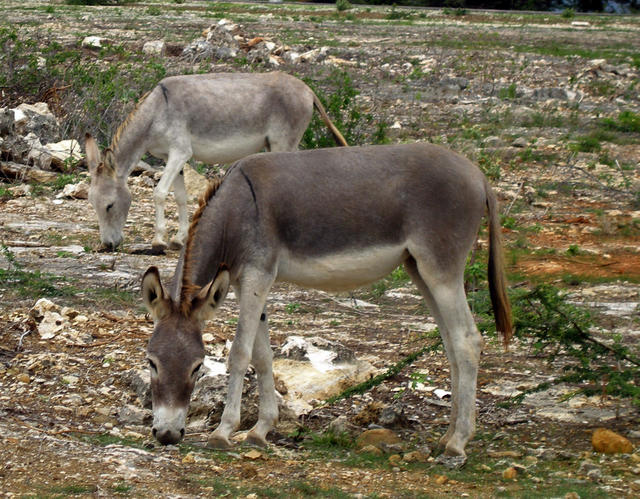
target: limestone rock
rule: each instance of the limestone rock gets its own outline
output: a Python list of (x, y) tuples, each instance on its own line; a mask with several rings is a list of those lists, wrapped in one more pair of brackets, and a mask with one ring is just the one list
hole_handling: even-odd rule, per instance
[(98, 36), (87, 36), (82, 40), (81, 45), (84, 48), (95, 49), (99, 49), (103, 47), (108, 44), (109, 44), (109, 40), (105, 38)]
[(140, 426), (149, 424), (152, 419), (152, 415), (151, 411), (128, 404), (119, 409), (117, 416), (120, 422), (125, 425), (136, 425)]
[(610, 430), (603, 428), (597, 428), (592, 435), (592, 444), (595, 451), (598, 452), (607, 454), (626, 453), (631, 453), (633, 450), (633, 445), (628, 439)]
[(382, 429), (375, 429), (367, 430), (360, 435), (356, 441), (357, 448), (362, 448), (368, 445), (372, 445), (378, 447), (380, 450), (385, 451), (389, 445), (402, 444), (402, 441), (392, 430)]
[(142, 50), (145, 54), (153, 56), (164, 56), (166, 52), (166, 43), (162, 40), (156, 40), (152, 41), (149, 41), (144, 44)]
[(508, 480), (512, 480), (516, 478), (518, 473), (516, 469), (513, 467), (509, 467), (504, 470), (503, 469), (502, 475), (503, 479)]
[(83, 181), (75, 184), (66, 184), (62, 192), (58, 197), (63, 197), (77, 199), (88, 199), (89, 184)]
[(30, 310), (29, 314), (32, 318), (38, 322), (42, 321), (44, 317), (46, 312), (59, 312), (60, 308), (57, 304), (46, 298), (40, 298), (34, 305)]
[(52, 164), (62, 171), (65, 171), (65, 167), (68, 162), (75, 163), (79, 161), (84, 157), (81, 151), (81, 147), (78, 141), (72, 139), (64, 140), (54, 143), (48, 143), (44, 146), (50, 153), (52, 157)]

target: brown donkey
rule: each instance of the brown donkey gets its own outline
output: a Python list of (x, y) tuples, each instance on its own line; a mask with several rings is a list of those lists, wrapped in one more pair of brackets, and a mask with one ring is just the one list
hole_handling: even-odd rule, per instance
[(135, 109), (118, 129), (103, 160), (95, 140), (88, 134), (85, 147), (91, 179), (89, 199), (97, 214), (103, 247), (112, 251), (120, 244), (131, 201), (126, 178), (145, 152), (165, 160), (166, 166), (154, 194), (156, 211), (155, 232), (152, 248), (153, 253), (161, 253), (166, 247), (165, 201), (172, 185), (178, 209), (179, 229), (170, 246), (178, 249), (185, 242), (188, 229), (187, 197), (182, 170), (184, 163), (192, 157), (206, 163), (228, 163), (264, 149), (268, 151), (295, 151), (310, 121), (315, 106), (339, 145), (346, 146), (346, 141), (331, 121), (314, 92), (300, 80), (282, 72), (246, 74), (232, 73), (176, 76), (164, 79), (139, 101)]
[(465, 445), (474, 433), (476, 381), (482, 342), (466, 300), (463, 279), (466, 259), (478, 232), (483, 215), (487, 210), (490, 237), (489, 284), (497, 327), (507, 344), (512, 334), (510, 307), (506, 294), (499, 220), (495, 197), (482, 172), (468, 160), (448, 150), (431, 144), (415, 144), (326, 149), (252, 155), (234, 164), (220, 184), (212, 187), (195, 215), (170, 290), (164, 289), (155, 266), (146, 271), (142, 283), (143, 301), (156, 323), (147, 351), (151, 371), (155, 436), (162, 444), (174, 444), (182, 438), (190, 396), (205, 353), (201, 337), (203, 324), (223, 301), (231, 284), (235, 289), (240, 309), (237, 331), (229, 357), (230, 376), (226, 405), (219, 426), (208, 439), (211, 446), (230, 447), (230, 436), (239, 423), (243, 377), (250, 362), (257, 369), (260, 398), (259, 419), (248, 435), (248, 441), (265, 446), (267, 433), (276, 423), (278, 415), (272, 370), (272, 357), (267, 328), (266, 297), (274, 281), (285, 281), (325, 290), (345, 290), (371, 283), (403, 264), (437, 321), (451, 368), (452, 402), (451, 424), (441, 440), (444, 463), (459, 465), (465, 462)]

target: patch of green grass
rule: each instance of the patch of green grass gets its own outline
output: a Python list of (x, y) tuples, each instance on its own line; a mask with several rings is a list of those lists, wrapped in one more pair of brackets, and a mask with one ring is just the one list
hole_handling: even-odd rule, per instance
[(611, 130), (626, 133), (640, 133), (640, 114), (627, 110), (620, 112), (616, 118), (602, 118), (598, 125), (606, 130)]
[(0, 269), (0, 288), (9, 294), (24, 298), (56, 297), (57, 296), (73, 296), (77, 291), (70, 286), (60, 286), (67, 280), (63, 277), (57, 276), (39, 271), (30, 271), (24, 270), (22, 265), (17, 260), (14, 255), (6, 246), (2, 245), (1, 248), (3, 255), (9, 264), (7, 269)]
[(286, 312), (290, 314), (297, 313), (301, 313), (305, 312), (305, 311), (301, 304), (296, 302), (292, 303), (288, 303), (285, 307)]
[(133, 489), (133, 485), (127, 484), (125, 481), (114, 486), (112, 490), (116, 493), (124, 494), (129, 492)]
[(4, 186), (0, 186), (0, 200), (5, 200), (12, 199), (13, 195), (9, 189), (9, 188)]
[(61, 258), (78, 258), (78, 255), (74, 253), (62, 250), (58, 251), (57, 251), (56, 255)]
[(516, 92), (517, 88), (515, 83), (511, 83), (508, 87), (501, 88), (498, 92), (498, 97), (502, 100), (515, 100), (517, 96)]
[(142, 441), (130, 438), (112, 435), (108, 433), (92, 434), (77, 433), (79, 434), (70, 433), (74, 435), (78, 440), (103, 447), (114, 444), (129, 447), (144, 449), (145, 447)]
[(96, 485), (80, 484), (72, 484), (68, 485), (56, 486), (49, 489), (49, 493), (56, 495), (71, 496), (89, 494), (95, 493), (98, 489)]
[(576, 141), (569, 144), (569, 149), (575, 152), (586, 152), (588, 153), (601, 151), (602, 147), (600, 141), (597, 137), (590, 135), (577, 137)]

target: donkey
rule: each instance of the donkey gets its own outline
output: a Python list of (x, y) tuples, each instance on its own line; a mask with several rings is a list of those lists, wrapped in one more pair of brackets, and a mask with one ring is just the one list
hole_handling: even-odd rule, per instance
[(105, 152), (103, 162), (95, 140), (87, 133), (85, 149), (91, 179), (89, 199), (98, 216), (102, 246), (109, 251), (115, 249), (123, 240), (123, 229), (131, 202), (131, 195), (127, 186), (127, 178), (144, 153), (148, 152), (166, 161), (166, 167), (154, 193), (156, 216), (152, 253), (162, 253), (166, 247), (165, 200), (172, 185), (178, 209), (179, 227), (177, 234), (170, 242), (172, 249), (179, 249), (185, 241), (188, 230), (187, 198), (182, 170), (184, 163), (192, 157), (207, 163), (228, 163), (264, 149), (268, 151), (292, 151), (296, 149), (310, 121), (314, 106), (340, 146), (347, 146), (345, 139), (331, 121), (318, 98), (310, 88), (299, 79), (281, 72), (259, 74), (212, 74), (177, 76), (164, 79), (138, 102), (135, 108), (116, 131), (110, 147)]
[(173, 444), (182, 439), (190, 396), (205, 353), (201, 336), (203, 324), (222, 303), (231, 284), (235, 289), (240, 311), (236, 334), (229, 355), (229, 382), (226, 404), (219, 426), (208, 438), (208, 445), (225, 449), (231, 445), (229, 438), (239, 423), (243, 376), (250, 362), (256, 368), (260, 396), (259, 419), (246, 438), (251, 444), (266, 445), (265, 436), (277, 421), (278, 413), (272, 370), (272, 354), (268, 337), (266, 302), (270, 286), (279, 280), (324, 290), (347, 290), (373, 282), (403, 264), (437, 321), (451, 367), (452, 407), (450, 427), (441, 440), (445, 458), (464, 464), (466, 443), (474, 433), (476, 383), (479, 358), (483, 342), (467, 304), (463, 280), (466, 258), (475, 240), (486, 209), (488, 213), (489, 241), (489, 285), (497, 329), (503, 333), (505, 347), (512, 335), (511, 311), (507, 296), (496, 199), (484, 175), (473, 163), (453, 152), (432, 144), (416, 144), (325, 149), (252, 155), (234, 164), (223, 179), (210, 188), (195, 214), (170, 288), (163, 287), (157, 267), (147, 269), (141, 285), (143, 301), (156, 325), (146, 351), (151, 373), (154, 436), (161, 444)]

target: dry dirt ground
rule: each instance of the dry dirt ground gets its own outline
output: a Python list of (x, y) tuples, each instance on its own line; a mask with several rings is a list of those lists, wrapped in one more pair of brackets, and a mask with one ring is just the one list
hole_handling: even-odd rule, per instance
[[(488, 338), (481, 364), (477, 437), (468, 445), (469, 461), (462, 471), (450, 471), (433, 462), (410, 463), (355, 453), (348, 438), (328, 437), (324, 430), (337, 417), (345, 414), (356, 434), (378, 421), (382, 407), (394, 406), (404, 415), (394, 426), (408, 450), (433, 446), (448, 424), (448, 402), (422, 387), (448, 389), (448, 367), (441, 351), (423, 356), (410, 367), (365, 394), (316, 408), (298, 421), (298, 429), (289, 422), (273, 433), (271, 448), (255, 453), (242, 445), (228, 453), (204, 449), (205, 433), (189, 433), (181, 446), (161, 448), (152, 443), (147, 421), (128, 420), (121, 412), (125, 404), (140, 405), (135, 392), (124, 378), (129, 369), (145, 369), (144, 351), (152, 326), (141, 307), (139, 280), (148, 265), (155, 265), (169, 278), (178, 255), (141, 256), (133, 251), (151, 242), (153, 226), (152, 176), (131, 178), (134, 198), (121, 250), (112, 254), (97, 252), (97, 221), (87, 201), (60, 198), (51, 186), (37, 186), (30, 195), (7, 194), (0, 199), (1, 267), (15, 271), (0, 287), (0, 493), (7, 497), (120, 496), (145, 497), (286, 497), (315, 495), (332, 497), (559, 496), (574, 492), (581, 497), (634, 496), (640, 492), (639, 455), (603, 456), (591, 452), (591, 430), (603, 425), (638, 441), (638, 411), (625, 399), (580, 396), (566, 398), (576, 387), (557, 387), (514, 407), (503, 407), (510, 394), (558, 375), (561, 368), (534, 357), (526, 341), (518, 341), (504, 354), (496, 338)], [(76, 46), (85, 34), (105, 36), (139, 52), (144, 41), (165, 38), (177, 52), (223, 15), (241, 24), (246, 33), (273, 38), (306, 51), (327, 45), (335, 65), (351, 74), (363, 110), (391, 125), (387, 131), (390, 141), (429, 140), (447, 145), (476, 159), (491, 175), (502, 203), (510, 276), (515, 287), (546, 281), (568, 289), (574, 302), (593, 310), (606, 334), (621, 334), (630, 345), (638, 341), (640, 199), (638, 195), (640, 144), (638, 133), (625, 133), (590, 150), (575, 146), (602, 116), (615, 119), (623, 110), (638, 113), (640, 22), (637, 18), (585, 18), (583, 26), (557, 16), (481, 14), (456, 17), (437, 11), (416, 11), (410, 19), (389, 20), (390, 10), (357, 10), (353, 18), (336, 18), (333, 8), (227, 4), (148, 4), (114, 8), (71, 8), (54, 3), (3, 4), (1, 24)], [(428, 333), (434, 323), (411, 285), (389, 282), (340, 297), (279, 284), (270, 303), (272, 344), (279, 347), (288, 335), (321, 336), (338, 341), (381, 371), (434, 340)], [(56, 338), (42, 340), (29, 310), (43, 295), (69, 310), (69, 329)], [(232, 300), (208, 327), (210, 352), (232, 338), (237, 311)], [(281, 68), (322, 82), (332, 67), (318, 63)], [(248, 70), (245, 61), (211, 62), (211, 70)], [(164, 60), (170, 72), (185, 71), (185, 62), (172, 54)], [(420, 373), (424, 382), (413, 389), (409, 374)], [(508, 467), (516, 468), (516, 479), (502, 477)], [(372, 306), (354, 306), (357, 297)]]

